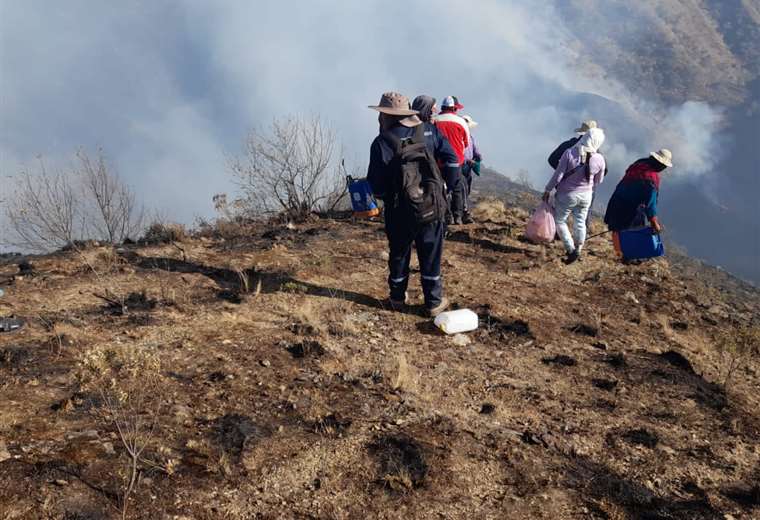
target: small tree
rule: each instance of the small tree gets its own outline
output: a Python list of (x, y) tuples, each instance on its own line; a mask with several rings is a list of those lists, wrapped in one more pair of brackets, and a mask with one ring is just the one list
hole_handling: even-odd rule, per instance
[(81, 209), (75, 181), (71, 174), (63, 172), (49, 173), (42, 158), (38, 158), (39, 166), (37, 171), (23, 170), (15, 178), (16, 184), (14, 197), (8, 201), (5, 212), (10, 226), (16, 237), (12, 245), (29, 248), (33, 250), (42, 251), (63, 246), (81, 238), (83, 229)]
[(333, 202), (335, 195), (344, 185), (336, 159), (336, 133), (318, 118), (289, 117), (282, 119), (275, 119), (266, 131), (253, 130), (246, 141), (243, 155), (233, 160), (230, 165), (231, 172), (243, 193), (243, 202), (253, 216), (284, 212), (291, 220), (303, 220), (312, 212), (328, 209), (328, 202)]
[(50, 173), (41, 157), (37, 170), (23, 170), (15, 178), (15, 196), (6, 202), (5, 213), (14, 236), (8, 243), (36, 251), (46, 251), (64, 246), (79, 240), (94, 239), (115, 244), (127, 238), (136, 236), (142, 227), (143, 211), (137, 205), (135, 195), (108, 166), (101, 151), (93, 161), (83, 149), (76, 152), (76, 165), (67, 171), (61, 170)]
[(142, 227), (144, 211), (137, 206), (135, 195), (129, 187), (122, 182), (118, 176), (107, 168), (105, 159), (101, 152), (93, 162), (84, 150), (80, 150), (76, 153), (79, 164), (78, 174), (85, 196), (85, 200), (90, 206), (86, 223), (89, 227), (90, 235), (113, 244), (122, 242), (126, 237), (135, 237)]

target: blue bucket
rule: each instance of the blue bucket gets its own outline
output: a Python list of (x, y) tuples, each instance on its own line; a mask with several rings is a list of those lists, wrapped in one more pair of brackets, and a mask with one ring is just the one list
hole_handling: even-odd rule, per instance
[(629, 260), (644, 259), (662, 256), (665, 254), (663, 244), (659, 234), (655, 234), (649, 226), (643, 228), (624, 230), (619, 232), (620, 247), (624, 258)]
[(368, 181), (365, 178), (361, 179), (354, 179), (348, 176), (348, 187), (352, 205), (353, 212), (356, 217), (373, 217), (379, 214), (379, 210)]

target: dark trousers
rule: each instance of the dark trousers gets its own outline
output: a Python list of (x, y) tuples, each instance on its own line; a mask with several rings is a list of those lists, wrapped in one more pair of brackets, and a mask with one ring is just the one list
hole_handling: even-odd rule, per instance
[(470, 198), (471, 190), (473, 179), (472, 169), (470, 168), (466, 171), (463, 169), (462, 183), (465, 184), (465, 205), (464, 212), (465, 214), (469, 213), (471, 209), (470, 202)]
[(451, 194), (450, 210), (454, 219), (462, 217), (468, 210), (467, 203), (468, 205), (468, 187), (466, 179), (464, 176), (460, 176), (459, 181), (452, 191)]
[(443, 290), (440, 267), (443, 248), (445, 224), (442, 220), (422, 226), (412, 224), (402, 215), (394, 215), (392, 211), (386, 210), (386, 233), (389, 243), (389, 275), (388, 279), (391, 300), (403, 301), (408, 286), (412, 244), (416, 246), (420, 267), (421, 281), (426, 307), (431, 309), (441, 303), (443, 295)]
[(449, 215), (454, 218), (462, 217), (470, 212), (470, 196), (473, 177), (472, 168), (469, 163), (465, 162), (462, 167), (461, 174), (458, 184), (452, 191), (450, 202)]

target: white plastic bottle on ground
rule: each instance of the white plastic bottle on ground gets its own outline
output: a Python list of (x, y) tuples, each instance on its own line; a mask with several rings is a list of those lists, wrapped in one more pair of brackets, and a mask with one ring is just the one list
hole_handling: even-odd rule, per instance
[(437, 316), (434, 321), (435, 326), (447, 334), (454, 334), (471, 331), (478, 328), (478, 317), (476, 313), (468, 309), (459, 309), (457, 310), (444, 312)]

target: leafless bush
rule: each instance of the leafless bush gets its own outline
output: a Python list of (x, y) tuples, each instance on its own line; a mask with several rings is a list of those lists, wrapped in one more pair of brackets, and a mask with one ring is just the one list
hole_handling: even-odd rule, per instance
[(727, 331), (717, 340), (717, 347), (723, 358), (724, 364), (724, 371), (723, 386), (727, 389), (736, 370), (747, 363), (760, 360), (760, 327), (756, 326), (746, 326)]
[(79, 165), (77, 172), (81, 182), (85, 198), (84, 203), (90, 205), (86, 210), (88, 217), (85, 222), (89, 229), (90, 237), (116, 244), (129, 237), (133, 237), (141, 230), (144, 212), (137, 204), (135, 195), (129, 187), (123, 183), (116, 173), (109, 170), (101, 151), (93, 162), (84, 150), (78, 150), (77, 157)]
[(41, 157), (36, 170), (24, 170), (14, 177), (15, 196), (6, 202), (5, 212), (13, 235), (9, 241), (11, 245), (37, 251), (47, 251), (89, 239), (116, 244), (138, 233), (142, 225), (142, 210), (138, 205), (134, 194), (107, 165), (105, 158), (100, 150), (93, 161), (83, 149), (76, 153), (76, 165), (68, 169), (50, 172)]
[[(77, 366), (75, 374), (82, 391), (94, 393), (104, 406), (92, 408), (92, 412), (103, 425), (114, 429), (123, 448), (119, 465), (114, 467), (114, 476), (120, 480), (119, 507), (122, 518), (126, 518), (131, 503), (136, 501), (135, 495), (140, 476), (145, 470), (154, 469), (171, 474), (178, 463), (169, 451), (158, 446), (162, 404), (167, 397), (161, 392), (165, 384), (161, 379), (161, 364), (154, 345), (135, 345), (129, 349), (105, 345), (100, 345), (84, 352)], [(147, 453), (158, 447), (159, 455)]]
[(101, 392), (101, 398), (104, 404), (104, 421), (110, 422), (116, 429), (120, 440), (125, 450), (127, 459), (122, 475), (123, 483), (121, 498), (121, 507), (122, 519), (127, 518), (128, 507), (144, 462), (143, 453), (154, 442), (157, 425), (157, 420), (160, 415), (160, 405), (151, 406), (148, 402), (145, 392), (136, 388), (129, 392)]
[(270, 215), (276, 213), (284, 213), (290, 220), (302, 221), (314, 212), (327, 210), (337, 203), (345, 185), (337, 160), (335, 132), (318, 118), (289, 117), (275, 120), (266, 131), (253, 130), (247, 138), (243, 155), (233, 160), (230, 165), (231, 172), (242, 192), (244, 206), (252, 216)]
[(42, 251), (63, 246), (83, 237), (83, 218), (77, 197), (77, 191), (71, 175), (63, 172), (50, 173), (40, 157), (38, 169), (35, 173), (28, 170), (21, 171), (15, 178), (15, 196), (8, 201), (5, 211), (11, 228), (17, 237), (13, 245)]

